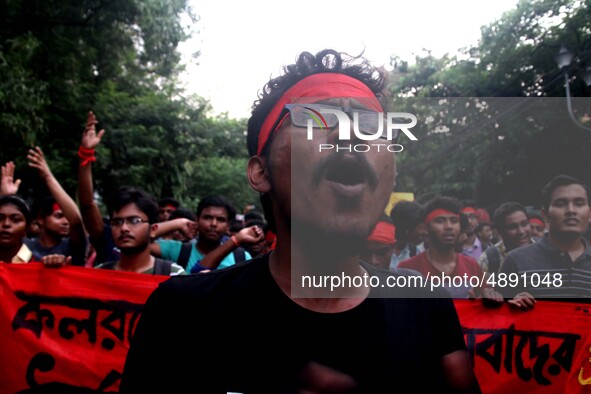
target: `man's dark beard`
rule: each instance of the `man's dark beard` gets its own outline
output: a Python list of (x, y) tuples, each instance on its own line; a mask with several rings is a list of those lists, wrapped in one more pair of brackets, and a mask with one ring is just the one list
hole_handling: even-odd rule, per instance
[(308, 224), (292, 221), (292, 237), (298, 238), (309, 250), (313, 250), (317, 257), (321, 258), (321, 256), (329, 260), (337, 256), (344, 256), (358, 255), (364, 246), (371, 230), (363, 229), (356, 229), (359, 231), (341, 232), (328, 232)]
[(204, 237), (200, 238), (199, 241), (202, 244), (209, 247), (214, 248), (218, 247), (221, 243), (223, 236), (220, 236), (218, 239), (214, 240), (208, 239)]
[(149, 247), (149, 241), (146, 241), (146, 242), (139, 244), (138, 245), (133, 247), (129, 247), (119, 248), (122, 254), (129, 256), (137, 255), (145, 250)]

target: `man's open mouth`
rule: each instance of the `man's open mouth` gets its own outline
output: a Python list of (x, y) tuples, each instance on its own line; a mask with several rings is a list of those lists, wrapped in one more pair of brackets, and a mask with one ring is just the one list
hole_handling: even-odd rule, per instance
[(325, 179), (332, 182), (348, 186), (350, 186), (367, 183), (368, 179), (367, 171), (365, 167), (359, 164), (358, 160), (339, 160), (338, 162), (334, 162), (326, 168)]

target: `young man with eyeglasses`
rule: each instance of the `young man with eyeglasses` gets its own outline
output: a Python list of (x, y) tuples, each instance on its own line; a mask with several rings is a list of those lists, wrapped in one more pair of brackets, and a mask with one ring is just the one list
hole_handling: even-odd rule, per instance
[(110, 205), (110, 224), (113, 238), (121, 253), (121, 259), (100, 264), (94, 268), (116, 270), (140, 273), (171, 276), (182, 275), (186, 273), (182, 267), (174, 263), (154, 257), (150, 253), (150, 244), (157, 228), (158, 212), (158, 205), (153, 197), (141, 190), (128, 187), (123, 187), (117, 191)]
[[(318, 151), (319, 144), (336, 144), (350, 148), (356, 141), (339, 139), (338, 127), (312, 127), (311, 139), (307, 138), (307, 125), (293, 120), (294, 112), (285, 104), (300, 104), (313, 109), (316, 104), (336, 106), (343, 112), (359, 110), (383, 112), (379, 99), (386, 82), (384, 75), (361, 57), (354, 58), (332, 50), (326, 50), (315, 55), (305, 52), (299, 55), (297, 62), (284, 68), (284, 74), (268, 82), (254, 106), (248, 125), (247, 143), (251, 157), (248, 164), (247, 177), (253, 189), (260, 193), (266, 219), (277, 237), (274, 250), (248, 262), (205, 274), (170, 279), (160, 284), (148, 299), (131, 342), (120, 386), (120, 393), (158, 392), (257, 393), (324, 392), (336, 393), (347, 392), (372, 393), (381, 392), (480, 392), (466, 350), (461, 328), (452, 301), (436, 291), (429, 299), (422, 289), (337, 285), (331, 287), (302, 285), (304, 277), (371, 277), (385, 284), (388, 279), (402, 276), (360, 261), (359, 254), (384, 210), (393, 188), (395, 173), (394, 155), (385, 150), (360, 153), (346, 150)], [(162, 333), (171, 332), (193, 339), (175, 347)], [(163, 374), (161, 368), (172, 363), (176, 366), (174, 376)], [(198, 326), (193, 321), (196, 313), (199, 320)]]

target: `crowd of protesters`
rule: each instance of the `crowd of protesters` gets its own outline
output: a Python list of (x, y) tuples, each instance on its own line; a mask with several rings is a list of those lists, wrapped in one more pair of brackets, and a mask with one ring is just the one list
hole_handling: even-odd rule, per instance
[[(33, 202), (32, 207), (18, 194), (20, 180), (14, 178), (15, 166), (11, 161), (3, 165), (0, 187), (0, 260), (13, 263), (40, 262), (50, 266), (73, 265), (154, 274), (181, 275), (225, 268), (268, 252), (274, 248), (275, 236), (262, 213), (249, 206), (239, 215), (226, 196), (212, 195), (204, 197), (194, 211), (170, 196), (157, 200), (139, 187), (121, 187), (109, 200), (108, 217), (104, 217), (95, 201), (92, 180), (92, 163), (96, 160), (95, 151), (106, 131), (96, 131), (97, 118), (89, 111), (79, 150), (78, 205), (64, 190), (54, 176), (40, 148), (30, 149), (27, 157), (29, 166), (37, 170), (50, 195)], [(588, 241), (589, 228), (587, 186), (575, 178), (562, 175), (551, 180), (541, 194), (542, 210), (538, 211), (515, 201), (502, 203), (490, 213), (470, 200), (462, 201), (446, 196), (439, 196), (424, 203), (403, 200), (394, 204), (389, 214), (384, 213), (359, 253), (360, 258), (380, 268), (394, 272), (400, 268), (412, 269), (424, 275), (446, 274), (452, 276), (485, 274), (492, 286), (484, 286), (510, 297), (510, 304), (523, 307), (533, 307), (535, 294), (578, 298), (590, 295), (591, 280)], [(565, 260), (565, 281), (573, 274), (580, 285), (568, 290), (564, 285), (542, 293), (539, 286), (495, 286), (499, 273), (557, 274), (555, 270), (543, 266), (542, 261), (549, 261), (546, 266), (554, 265), (554, 260), (546, 255), (551, 252)], [(468, 298), (483, 294), (480, 289), (448, 288), (455, 298)], [(535, 251), (537, 260), (527, 265)]]
[[(348, 211), (337, 203), (309, 205), (310, 200), (293, 201), (287, 198), (291, 185), (267, 168), (269, 162), (286, 171), (289, 162), (279, 153), (292, 148), (284, 134), (274, 135), (279, 130), (305, 127), (294, 107), (286, 101), (295, 94), (341, 100), (343, 111), (348, 100), (360, 94), (368, 99), (365, 111), (382, 108), (377, 100), (381, 78), (375, 81), (363, 75), (353, 77), (339, 70), (327, 73), (320, 59), (304, 52), (298, 67), (313, 67), (309, 74), (299, 75), (292, 69), (268, 87), (280, 93), (264, 97), (270, 103), (256, 108), (249, 124), (249, 182), (262, 196), (263, 206), (273, 200), (274, 219), (256, 210), (245, 210), (239, 215), (227, 196), (211, 195), (202, 198), (195, 210), (184, 206), (172, 195), (158, 200), (138, 186), (124, 186), (108, 197), (108, 217), (103, 216), (94, 198), (92, 164), (105, 130), (97, 131), (97, 117), (89, 111), (78, 154), (79, 160), (77, 202), (60, 186), (39, 146), (28, 151), (28, 165), (37, 170), (50, 195), (29, 205), (19, 194), (20, 180), (16, 179), (14, 162), (3, 164), (0, 185), (0, 261), (7, 263), (39, 262), (52, 267), (67, 265), (168, 276), (190, 276), (200, 300), (208, 286), (224, 288), (231, 294), (251, 291), (239, 274), (249, 278), (251, 284), (262, 280), (274, 301), (290, 291), (288, 268), (321, 272), (335, 268), (321, 265), (324, 261), (335, 262), (335, 267), (380, 275), (409, 275), (483, 278), (476, 286), (465, 282), (460, 286), (447, 286), (439, 293), (454, 299), (480, 298), (487, 306), (497, 306), (506, 301), (511, 307), (530, 310), (538, 299), (581, 299), (591, 296), (591, 251), (587, 237), (591, 215), (588, 186), (577, 179), (563, 174), (549, 179), (540, 194), (541, 212), (536, 212), (515, 201), (504, 202), (490, 212), (471, 201), (462, 201), (449, 196), (437, 196), (428, 201), (399, 201), (375, 223), (380, 209), (394, 185), (348, 188), (355, 179), (346, 181), (335, 193), (356, 203), (364, 196), (368, 203)], [(358, 305), (369, 306), (367, 292), (340, 298), (333, 303), (319, 302), (320, 296), (293, 298), (287, 309), (298, 304), (304, 308), (292, 311), (312, 321), (353, 309)], [(163, 306), (168, 293), (160, 287), (148, 304), (148, 317), (138, 343), (148, 343), (158, 324), (170, 324), (156, 316), (169, 313)], [(389, 180), (395, 171), (390, 158), (376, 154), (366, 166), (367, 173), (382, 171)], [(227, 304), (227, 298), (213, 291), (211, 302), (230, 308), (240, 317), (253, 305)], [(449, 353), (437, 354), (468, 370), (461, 343)], [(135, 353), (127, 372), (133, 388), (134, 365), (149, 361), (148, 353)], [(222, 331), (230, 327), (229, 320), (205, 308)], [(455, 313), (444, 313), (454, 327), (449, 338), (461, 339)], [(429, 312), (435, 305), (414, 301), (413, 311)], [(322, 227), (346, 227), (339, 238)], [(388, 305), (410, 308), (410, 301), (387, 301)], [(350, 169), (345, 159), (336, 159), (331, 165)], [(319, 198), (327, 196), (315, 183), (309, 184)], [(360, 243), (357, 222), (368, 228)], [(473, 388), (472, 376), (467, 374), (461, 383)], [(293, 86), (278, 83), (293, 77)], [(307, 263), (301, 266), (291, 265), (292, 259)], [(324, 176), (335, 184), (329, 168)], [(171, 278), (164, 287), (180, 283)], [(452, 306), (442, 303), (438, 313)], [(424, 337), (435, 335), (428, 327)], [(219, 381), (211, 379), (207, 382), (216, 387)], [(254, 337), (262, 333), (258, 329), (251, 332)], [(419, 327), (408, 319), (408, 327)], [(205, 274), (217, 270), (219, 276)], [(238, 288), (227, 287), (235, 281)], [(305, 150), (294, 143), (293, 149)], [(284, 241), (278, 244), (278, 232)], [(162, 354), (171, 350), (162, 346)], [(372, 318), (382, 316), (372, 311)]]
[(21, 181), (15, 178), (15, 164), (11, 161), (2, 166), (0, 189), (0, 261), (14, 263), (41, 262), (49, 266), (71, 265), (163, 275), (179, 275), (229, 266), (265, 252), (272, 246), (273, 234), (266, 230), (266, 224), (262, 215), (256, 216), (256, 212), (248, 212), (244, 221), (236, 220), (236, 210), (224, 196), (206, 196), (200, 202), (196, 211), (183, 207), (173, 196), (158, 200), (140, 187), (122, 186), (109, 199), (108, 216), (104, 217), (95, 201), (92, 180), (92, 163), (96, 161), (95, 150), (106, 131), (96, 131), (97, 118), (89, 111), (78, 154), (80, 161), (78, 176), (78, 204), (68, 195), (54, 176), (40, 147), (29, 150), (27, 158), (29, 166), (35, 169), (51, 194), (29, 204), (17, 194)]

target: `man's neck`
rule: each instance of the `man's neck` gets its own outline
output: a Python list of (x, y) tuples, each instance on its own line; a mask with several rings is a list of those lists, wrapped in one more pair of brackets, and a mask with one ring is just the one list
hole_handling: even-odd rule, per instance
[(54, 234), (48, 233), (48, 232), (44, 230), (42, 231), (41, 231), (38, 238), (41, 245), (45, 248), (52, 248), (59, 244), (62, 238), (62, 237)]
[(198, 238), (196, 245), (197, 249), (204, 255), (206, 255), (215, 249), (221, 244), (221, 240), (216, 242), (212, 241), (205, 240), (201, 238)]
[(446, 250), (440, 249), (435, 247), (431, 247), (426, 250), (426, 255), (430, 263), (437, 269), (442, 272), (446, 274), (451, 274), (454, 270), (456, 266), (457, 262), (457, 255), (454, 249)]
[(585, 244), (580, 236), (581, 235), (577, 235), (554, 233), (550, 232), (548, 235), (548, 240), (559, 249), (564, 252), (568, 252), (572, 260), (574, 261), (580, 256), (584, 253), (585, 248)]
[(463, 246), (466, 247), (472, 247), (474, 244), (476, 239), (476, 235), (474, 234), (470, 235), (469, 234), (464, 242)]
[[(344, 256), (339, 256), (331, 260), (329, 256), (339, 255), (336, 253), (319, 253), (317, 248), (306, 248), (299, 242), (281, 237), (280, 229), (278, 232), (278, 240), (275, 248), (269, 256), (269, 268), (272, 276), (281, 290), (298, 305), (313, 311), (327, 313), (335, 313), (349, 310), (360, 304), (369, 294), (369, 287), (349, 287), (335, 286), (331, 288), (331, 278), (341, 278), (345, 275), (352, 277), (357, 276), (362, 277), (368, 273), (360, 266), (358, 256), (354, 255)], [(304, 285), (304, 281), (308, 278), (317, 282), (323, 278), (329, 278), (325, 286), (314, 287)], [(281, 242), (282, 239), (287, 239), (287, 242)]]
[(150, 256), (149, 248), (147, 248), (139, 253), (133, 254), (127, 254), (121, 253), (121, 257), (116, 267), (117, 270), (135, 272), (141, 273), (151, 269), (154, 265), (155, 258), (151, 254)]

